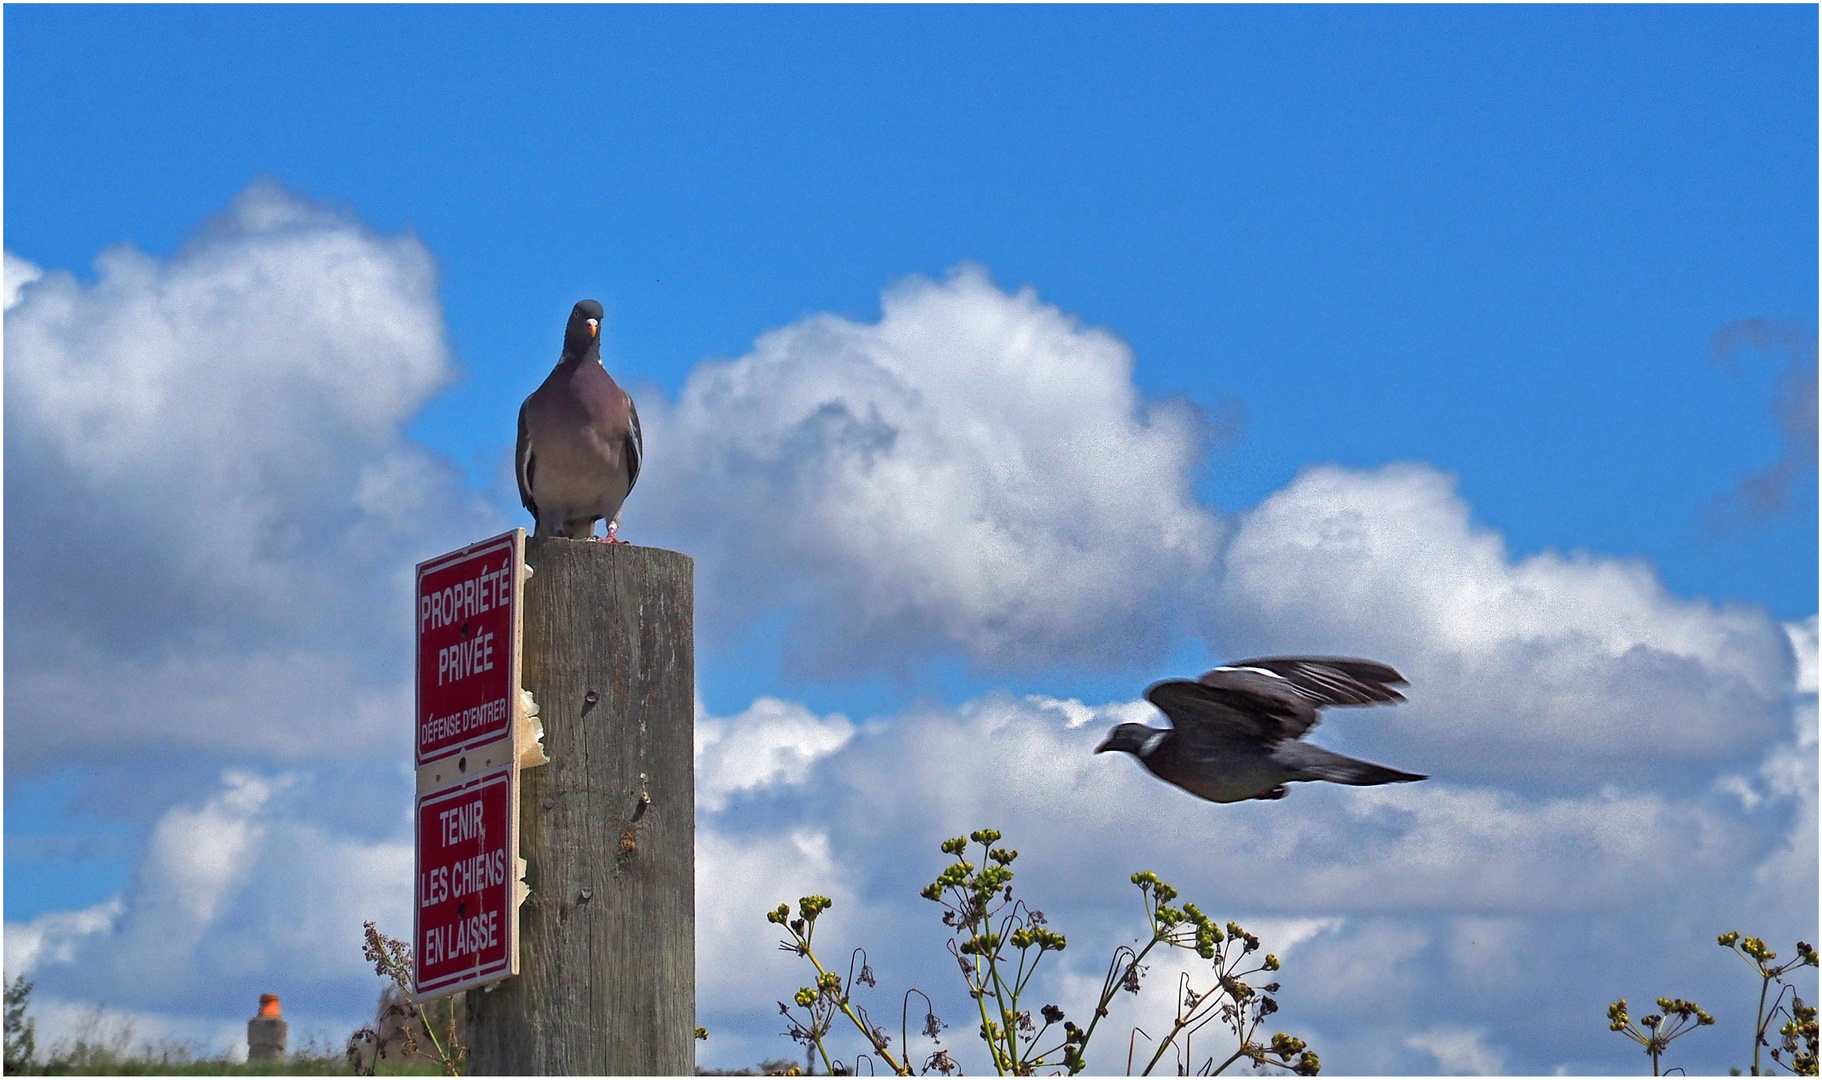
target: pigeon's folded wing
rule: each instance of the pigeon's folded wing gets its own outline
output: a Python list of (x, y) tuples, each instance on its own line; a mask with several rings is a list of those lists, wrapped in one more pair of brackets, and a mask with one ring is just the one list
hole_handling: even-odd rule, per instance
[(519, 413), (517, 441), (515, 456), (515, 471), (522, 504), (533, 516), (535, 522), (538, 513), (533, 494), (532, 480), (535, 467), (525, 408), (523, 404)]
[(626, 441), (626, 451), (628, 474), (628, 493), (635, 486), (641, 470), (643, 455), (642, 430), (634, 402), (630, 395), (622, 391), (625, 397), (630, 431)]

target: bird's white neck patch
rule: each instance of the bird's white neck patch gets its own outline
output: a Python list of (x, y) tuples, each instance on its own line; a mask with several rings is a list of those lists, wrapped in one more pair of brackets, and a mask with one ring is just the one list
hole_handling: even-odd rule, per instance
[(1164, 740), (1166, 733), (1161, 731), (1147, 737), (1140, 747), (1139, 752), (1140, 756), (1149, 756)]

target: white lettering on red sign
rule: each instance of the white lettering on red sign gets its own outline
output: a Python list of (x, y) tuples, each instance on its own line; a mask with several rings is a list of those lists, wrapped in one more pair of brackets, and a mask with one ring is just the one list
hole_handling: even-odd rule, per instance
[(416, 924), (415, 984), (419, 995), (433, 995), (484, 983), (511, 973), (516, 865), (512, 842), (514, 814), (512, 768), (507, 764), (449, 789), (420, 795), (417, 803)]
[(494, 633), (485, 632), (472, 638), (439, 650), (438, 667), (438, 686), (481, 672), (494, 669), (493, 652)]
[(424, 965), (434, 965), (456, 960), (464, 956), (480, 953), (498, 944), (499, 921), (500, 911), (490, 910), (452, 923), (428, 928), (424, 935)]
[(421, 887), (420, 907), (429, 907), (450, 899), (457, 899), (506, 882), (506, 856), (503, 848), (496, 848), (488, 852), (434, 868), (425, 874)]
[(459, 755), (494, 739), (509, 737), (518, 694), (517, 606), (520, 602), (522, 554), (519, 530), (419, 564), (417, 577), (416, 690), (416, 760), (418, 767)]
[(484, 572), (470, 579), (420, 597), (420, 631), (439, 629), (504, 605), (510, 601), (510, 559), (497, 570)]
[(421, 744), (428, 744), (447, 738), (455, 738), (469, 731), (498, 722), (504, 718), (509, 705), (509, 698), (499, 698), (481, 705), (443, 716), (431, 715), (420, 725), (419, 734)]
[(478, 800), (443, 811), (439, 815), (442, 828), (442, 842), (446, 847), (479, 836), (484, 832), (481, 820), (483, 803)]

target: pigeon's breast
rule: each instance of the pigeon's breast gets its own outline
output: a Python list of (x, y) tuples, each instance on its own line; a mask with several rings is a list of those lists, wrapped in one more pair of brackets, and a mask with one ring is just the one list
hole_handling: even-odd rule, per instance
[(536, 464), (532, 480), (533, 495), (540, 508), (561, 517), (576, 517), (586, 510), (608, 519), (617, 513), (630, 487), (625, 451), (630, 421), (623, 392), (597, 363), (583, 362), (570, 371), (557, 370), (533, 395), (537, 406), (528, 410), (526, 425)]
[(1264, 752), (1225, 755), (1218, 759), (1195, 759), (1181, 752), (1178, 746), (1167, 743), (1155, 752), (1140, 759), (1146, 768), (1162, 779), (1204, 799), (1219, 803), (1231, 803), (1250, 799), (1283, 783), (1289, 778), (1287, 770), (1273, 762)]

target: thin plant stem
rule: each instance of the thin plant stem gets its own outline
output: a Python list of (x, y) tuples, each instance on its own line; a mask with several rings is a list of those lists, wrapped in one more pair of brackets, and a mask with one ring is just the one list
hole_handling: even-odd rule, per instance
[(1149, 1035), (1143, 1032), (1142, 1029), (1135, 1025), (1129, 1038), (1129, 1052), (1126, 1073), (1130, 1077), (1132, 1066), (1132, 1059), (1137, 1036), (1144, 1033), (1149, 1040)]
[[(838, 1008), (870, 1042), (879, 1054), (898, 1075), (909, 1075), (909, 1070), (894, 1059), (886, 1049), (880, 1045), (873, 1033), (850, 1008), (847, 999), (847, 995), (844, 993), (834, 998)], [(804, 955), (809, 959), (818, 972), (819, 978), (828, 974), (809, 946), (809, 940), (806, 935), (803, 940)], [(819, 1050), (823, 1049), (819, 1039), (817, 1043)], [(827, 1054), (824, 1049), (823, 1054), (826, 1064)]]
[(1753, 1038), (1753, 1058), (1751, 1075), (1760, 1076), (1760, 1062), (1761, 1046), (1764, 1042), (1763, 1033), (1765, 1025), (1765, 1002), (1772, 976), (1761, 970), (1761, 992), (1759, 997), (1757, 1018), (1755, 1022)]

